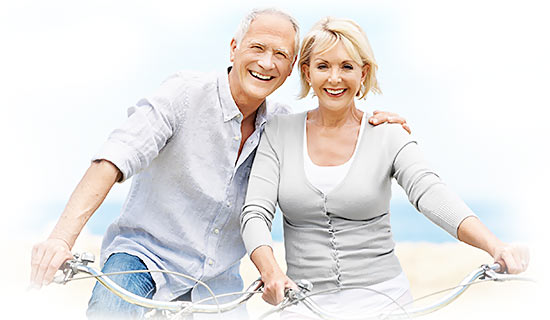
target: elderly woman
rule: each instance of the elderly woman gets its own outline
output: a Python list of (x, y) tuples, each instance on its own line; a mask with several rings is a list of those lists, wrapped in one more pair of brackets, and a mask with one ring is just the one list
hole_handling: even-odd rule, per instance
[[(392, 299), (402, 304), (411, 300), (408, 281), (395, 255), (390, 223), (391, 179), (395, 179), (406, 192), (411, 203), (430, 220), (461, 241), (482, 249), (513, 273), (524, 271), (528, 263), (528, 254), (520, 248), (503, 243), (487, 229), (467, 206), (443, 184), (437, 174), (430, 169), (423, 158), (416, 141), (400, 127), (386, 124), (374, 127), (365, 120), (369, 115), (356, 107), (355, 100), (364, 98), (369, 91), (380, 92), (376, 77), (377, 64), (365, 33), (357, 24), (349, 20), (326, 18), (318, 22), (306, 36), (302, 44), (299, 62), (302, 84), (301, 96), (305, 97), (312, 89), (318, 100), (314, 109), (303, 113), (276, 117), (267, 126), (259, 146), (252, 169), (245, 203), (241, 217), (241, 231), (248, 253), (258, 269), (265, 284), (264, 299), (273, 305), (282, 301), (284, 289), (294, 287), (293, 279), (307, 279), (313, 282), (313, 291), (335, 289), (336, 293), (316, 297), (326, 306), (329, 301), (336, 301), (345, 310), (347, 301), (354, 306), (381, 307), (391, 304)], [(275, 261), (271, 248), (270, 229), (277, 203), (283, 213), (287, 271), (286, 276)], [(338, 290), (357, 285), (367, 287), (373, 290)], [(383, 292), (391, 298), (374, 294), (374, 290)]]

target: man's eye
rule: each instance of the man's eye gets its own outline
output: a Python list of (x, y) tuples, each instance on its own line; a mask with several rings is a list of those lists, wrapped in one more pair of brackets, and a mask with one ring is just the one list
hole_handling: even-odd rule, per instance
[(282, 58), (287, 58), (287, 55), (285, 53), (281, 52), (277, 52), (276, 55), (280, 56)]

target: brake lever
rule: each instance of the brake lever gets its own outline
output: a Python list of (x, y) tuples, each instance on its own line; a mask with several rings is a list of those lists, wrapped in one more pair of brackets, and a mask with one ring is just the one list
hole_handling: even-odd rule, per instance
[(62, 274), (56, 275), (53, 280), (54, 283), (61, 284), (65, 284), (73, 278), (73, 276), (79, 272), (78, 267), (81, 266), (85, 266), (89, 263), (93, 263), (95, 260), (95, 256), (91, 253), (84, 252), (80, 254), (78, 253), (73, 254), (74, 259), (66, 261), (63, 265), (63, 267), (59, 269), (62, 270)]

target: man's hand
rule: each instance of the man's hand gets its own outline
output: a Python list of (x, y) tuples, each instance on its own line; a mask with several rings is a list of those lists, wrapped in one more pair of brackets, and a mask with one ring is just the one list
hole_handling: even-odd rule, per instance
[(51, 283), (57, 271), (63, 264), (66, 261), (73, 258), (68, 243), (63, 240), (54, 238), (50, 238), (45, 241), (37, 244), (33, 247), (31, 261), (31, 285), (38, 288)]
[(375, 125), (381, 124), (386, 122), (389, 123), (400, 123), (404, 130), (406, 130), (410, 135), (411, 131), (406, 121), (406, 119), (395, 113), (380, 111), (377, 110), (373, 112), (373, 116), (371, 116), (368, 120), (370, 124)]
[(278, 271), (274, 273), (269, 275), (262, 275), (262, 280), (264, 283), (264, 289), (262, 297), (266, 302), (272, 305), (277, 305), (283, 301), (284, 297), (284, 293), (286, 289), (293, 289), (298, 290), (297, 285), (281, 271)]

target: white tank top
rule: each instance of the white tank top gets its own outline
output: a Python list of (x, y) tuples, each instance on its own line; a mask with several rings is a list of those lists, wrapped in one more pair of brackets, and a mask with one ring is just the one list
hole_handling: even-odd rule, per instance
[[(308, 154), (307, 139), (307, 125), (304, 125), (304, 139), (303, 143), (304, 159), (304, 165), (306, 176), (310, 183), (324, 194), (326, 195), (338, 185), (345, 177), (355, 157), (357, 148), (356, 146), (350, 159), (343, 164), (335, 166), (321, 166), (314, 164)], [(356, 145), (359, 145), (365, 123), (366, 112), (363, 115)], [(307, 116), (306, 121), (307, 123)]]

